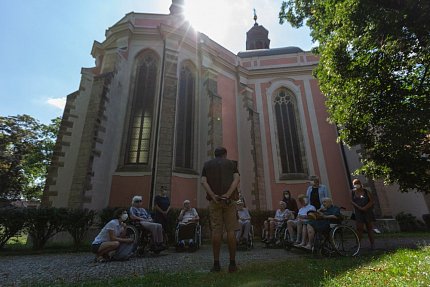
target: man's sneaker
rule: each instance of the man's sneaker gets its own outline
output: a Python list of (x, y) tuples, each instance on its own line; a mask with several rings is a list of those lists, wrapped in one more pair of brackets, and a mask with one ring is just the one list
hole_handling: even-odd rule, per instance
[(238, 269), (236, 264), (232, 265), (234, 264), (230, 264), (228, 268), (228, 272), (231, 273), (236, 272)]
[(221, 269), (220, 265), (213, 265), (213, 266), (210, 270), (210, 272), (220, 272), (221, 270)]

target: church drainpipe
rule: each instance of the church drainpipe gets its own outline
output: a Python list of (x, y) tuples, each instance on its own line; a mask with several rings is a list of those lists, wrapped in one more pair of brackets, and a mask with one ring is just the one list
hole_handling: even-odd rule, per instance
[(156, 185), (157, 168), (158, 158), (158, 145), (159, 139), (160, 119), (161, 115), (162, 101), (164, 86), (164, 75), (165, 65), (166, 43), (166, 39), (163, 39), (163, 53), (161, 70), (160, 89), (157, 110), (156, 126), (155, 133), (156, 131), (155, 137), (153, 153), (153, 158), (151, 178), (151, 186), (149, 202), (149, 206), (152, 211), (154, 203), (154, 197)]

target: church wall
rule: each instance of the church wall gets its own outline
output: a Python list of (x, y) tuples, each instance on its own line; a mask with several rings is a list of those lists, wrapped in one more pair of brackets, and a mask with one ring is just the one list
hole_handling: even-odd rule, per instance
[(192, 207), (198, 207), (198, 185), (200, 185), (200, 176), (192, 176), (188, 177), (178, 176), (172, 175), (172, 187), (170, 201), (171, 199), (171, 206), (177, 208), (181, 208), (183, 205), (183, 201), (187, 199), (190, 200)]
[(222, 120), (223, 146), (227, 149), (228, 153), (228, 158), (234, 160), (238, 160), (238, 147), (237, 128), (236, 105), (236, 92), (235, 94), (236, 81), (221, 74), (218, 74), (218, 92), (222, 99)]
[(321, 138), (322, 150), (324, 154), (324, 158), (328, 181), (327, 185), (330, 186), (331, 195), (335, 204), (339, 206), (342, 206), (350, 210), (352, 209), (350, 202), (349, 185), (345, 171), (345, 169), (339, 144), (336, 143), (337, 133), (334, 125), (328, 123), (327, 119), (328, 117), (327, 109), (325, 105), (325, 99), (319, 89), (317, 79), (312, 79), (310, 82), (314, 103), (315, 111), (318, 121), (318, 130)]
[(73, 100), (68, 98), (68, 104), (70, 107), (70, 112), (69, 117), (64, 124), (68, 127), (69, 134), (63, 137), (61, 145), (61, 150), (64, 154), (64, 157), (60, 164), (55, 181), (55, 185), (49, 187), (49, 193), (56, 192), (56, 196), (50, 196), (49, 201), (56, 207), (69, 207), (69, 197), (72, 184), (73, 175), (76, 167), (79, 150), (81, 146), (81, 136), (85, 122), (88, 105), (90, 98), (93, 80), (93, 75), (88, 71), (83, 70), (78, 95)]
[(117, 192), (111, 192), (108, 206), (113, 207), (130, 207), (132, 198), (135, 195), (139, 195), (143, 196), (143, 207), (149, 207), (149, 197), (151, 185), (151, 175), (134, 175), (137, 173), (124, 174), (119, 175), (112, 175), (112, 190)]

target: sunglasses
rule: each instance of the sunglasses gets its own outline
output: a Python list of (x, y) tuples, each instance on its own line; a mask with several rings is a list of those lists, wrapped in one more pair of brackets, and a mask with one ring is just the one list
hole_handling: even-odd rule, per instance
[(142, 202), (142, 200), (136, 200), (133, 202), (138, 203)]

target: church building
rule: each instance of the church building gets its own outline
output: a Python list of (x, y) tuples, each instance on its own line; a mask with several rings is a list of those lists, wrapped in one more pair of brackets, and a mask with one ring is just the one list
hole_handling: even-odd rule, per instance
[[(181, 207), (184, 200), (189, 199), (194, 207), (207, 207), (205, 192), (199, 181), (204, 162), (212, 158), (215, 147), (224, 146), (228, 152), (228, 158), (237, 161), (241, 178), (239, 191), (250, 209), (269, 210), (276, 209), (285, 189), (290, 190), (293, 197), (306, 192), (311, 174), (319, 176), (321, 183), (326, 185), (335, 204), (351, 210), (350, 193), (351, 172), (358, 161), (358, 153), (337, 143), (337, 127), (329, 123), (324, 94), (320, 91), (317, 79), (312, 74), (318, 63), (318, 56), (297, 47), (270, 48), (269, 32), (256, 21), (247, 33), (246, 50), (235, 54), (191, 27), (183, 13), (183, 0), (173, 0), (168, 14), (129, 13), (106, 31), (106, 39), (101, 43), (95, 41), (91, 53), (95, 60), (95, 67), (82, 69), (80, 86), (76, 92), (68, 95), (58, 138), (44, 193), (43, 205), (98, 210), (108, 207), (129, 206), (133, 195), (143, 195), (144, 207), (151, 207), (154, 198), (162, 187), (166, 187), (173, 207)], [(379, 216), (394, 216), (400, 207), (391, 200), (388, 191), (374, 182), (365, 180), (365, 185), (377, 195)], [(430, 201), (421, 195), (414, 194), (417, 203), (422, 213), (428, 213)]]

